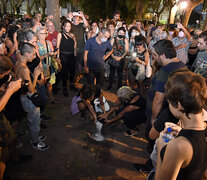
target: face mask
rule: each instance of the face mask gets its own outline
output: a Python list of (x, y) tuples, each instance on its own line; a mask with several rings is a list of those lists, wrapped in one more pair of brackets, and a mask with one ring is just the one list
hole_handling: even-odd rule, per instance
[(97, 35), (99, 31), (99, 28), (97, 26), (96, 33)]
[(118, 38), (122, 39), (126, 36), (123, 35), (118, 35)]
[(184, 33), (183, 31), (180, 31), (178, 35), (180, 38), (183, 38), (185, 34)]
[(194, 34), (193, 38), (196, 39), (198, 39), (199, 35), (198, 34)]
[(175, 33), (173, 31), (169, 31), (169, 35), (171, 36)]
[(105, 38), (100, 38), (100, 40), (102, 43), (107, 41), (107, 39)]
[(3, 39), (6, 38), (6, 33), (3, 33), (2, 36)]
[(139, 34), (139, 32), (132, 32), (132, 37), (138, 36)]

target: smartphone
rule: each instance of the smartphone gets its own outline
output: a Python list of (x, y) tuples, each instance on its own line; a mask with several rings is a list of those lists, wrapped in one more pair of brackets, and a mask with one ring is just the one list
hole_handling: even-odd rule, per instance
[(73, 12), (73, 16), (79, 16), (81, 15), (77, 12)]

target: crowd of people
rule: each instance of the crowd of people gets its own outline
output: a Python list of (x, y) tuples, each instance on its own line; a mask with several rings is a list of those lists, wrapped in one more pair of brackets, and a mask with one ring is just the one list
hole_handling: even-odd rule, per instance
[[(93, 122), (100, 122), (104, 125), (108, 125), (122, 118), (127, 129), (124, 135), (131, 136), (138, 134), (140, 124), (145, 122), (146, 132), (146, 137), (149, 141), (148, 152), (153, 154), (146, 164), (133, 164), (138, 171), (151, 171), (148, 179), (189, 179), (193, 180), (205, 178), (207, 166), (205, 162), (207, 155), (206, 130), (206, 111), (207, 89), (206, 85), (207, 71), (207, 31), (185, 27), (180, 23), (164, 25), (146, 21), (133, 20), (129, 25), (122, 19), (119, 12), (115, 13), (113, 19), (95, 21), (91, 19), (81, 11), (69, 13), (60, 19), (60, 32), (55, 27), (52, 14), (44, 19), (39, 11), (33, 17), (27, 14), (20, 19), (16, 19), (12, 14), (6, 14), (0, 21), (0, 149), (0, 178), (2, 180), (9, 154), (15, 162), (28, 161), (30, 156), (18, 156), (16, 148), (22, 144), (16, 140), (28, 132), (21, 129), (22, 118), (26, 117), (27, 119), (32, 148), (39, 151), (45, 151), (50, 147), (42, 141), (47, 137), (39, 134), (41, 128), (46, 128), (44, 121), (51, 119), (44, 112), (47, 103), (57, 104), (54, 96), (61, 88), (64, 97), (69, 96), (69, 90), (77, 93), (71, 103), (72, 116), (80, 112), (83, 119), (89, 118)], [(117, 92), (117, 101), (111, 106), (104, 96), (103, 90), (111, 92)], [(175, 138), (166, 144), (163, 140), (162, 136), (169, 127), (173, 130)], [(86, 84), (79, 90), (76, 83), (83, 79)], [(103, 88), (106, 82), (107, 87)]]

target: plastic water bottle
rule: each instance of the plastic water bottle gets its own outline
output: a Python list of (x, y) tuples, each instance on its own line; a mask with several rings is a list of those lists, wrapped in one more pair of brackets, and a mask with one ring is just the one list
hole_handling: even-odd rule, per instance
[(174, 137), (172, 134), (172, 130), (169, 126), (167, 129), (167, 132), (163, 134), (163, 138), (166, 143), (167, 143), (171, 140), (175, 138)]

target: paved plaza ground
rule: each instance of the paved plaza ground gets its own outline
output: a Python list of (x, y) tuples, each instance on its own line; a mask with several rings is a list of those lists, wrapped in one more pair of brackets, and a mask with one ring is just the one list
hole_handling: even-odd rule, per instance
[[(47, 136), (45, 143), (51, 147), (45, 152), (34, 151), (29, 142), (29, 135), (21, 139), (24, 145), (18, 149), (19, 154), (29, 154), (33, 156), (33, 159), (29, 162), (16, 165), (9, 164), (6, 173), (11, 179), (20, 180), (120, 180), (124, 179), (133, 180), (146, 180), (147, 174), (136, 172), (133, 166), (133, 163), (145, 163), (149, 155), (146, 150), (147, 142), (144, 135), (145, 124), (140, 125), (138, 135), (131, 137), (126, 137), (122, 134), (127, 130), (122, 121), (119, 121), (103, 128), (103, 133), (106, 138), (107, 139), (101, 142), (97, 142), (89, 138), (87, 133), (94, 133), (95, 125), (87, 119), (88, 120), (81, 120), (80, 115), (72, 116), (70, 110), (70, 105), (72, 97), (76, 95), (76, 93), (69, 91), (69, 97), (64, 97), (61, 90), (55, 97), (57, 104), (48, 104), (46, 110), (46, 114), (50, 116), (51, 120), (47, 123), (48, 127), (46, 130), (42, 130), (40, 133)], [(112, 93), (104, 92), (104, 94), (110, 103), (114, 101), (117, 97)]]

